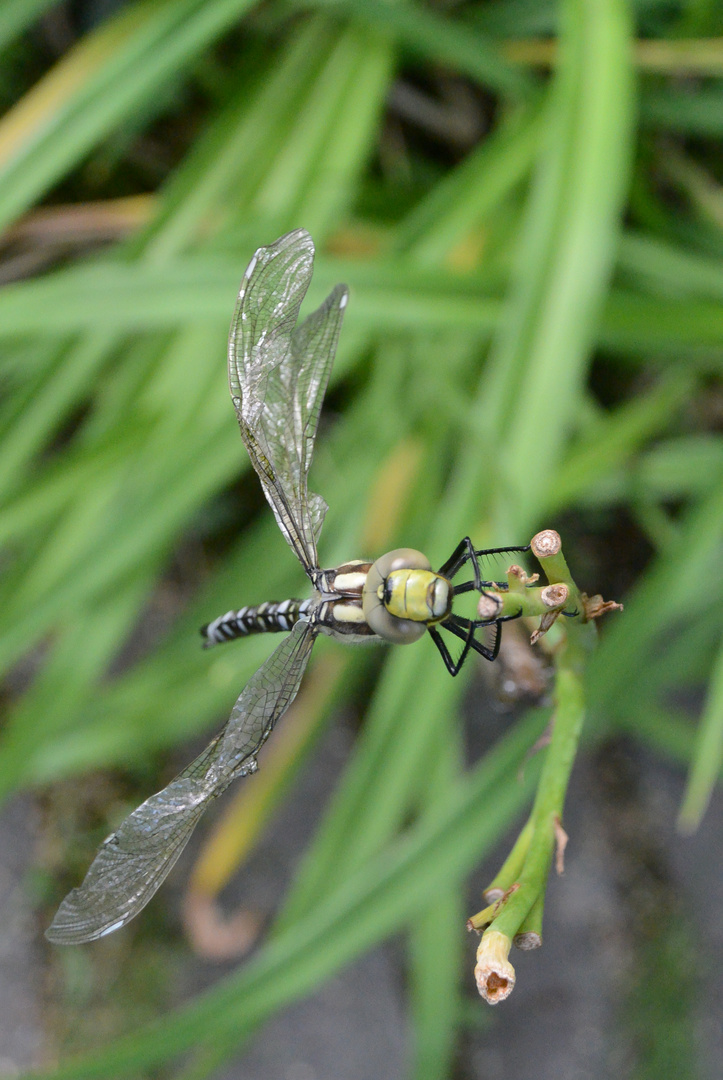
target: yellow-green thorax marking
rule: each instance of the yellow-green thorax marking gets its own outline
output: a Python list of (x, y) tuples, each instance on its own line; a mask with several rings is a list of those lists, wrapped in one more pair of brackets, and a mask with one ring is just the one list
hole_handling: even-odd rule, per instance
[(450, 614), (452, 597), (449, 582), (442, 576), (429, 570), (414, 568), (405, 568), (389, 573), (381, 590), (381, 598), (388, 612), (398, 618), (405, 618), (428, 624), (434, 624), (441, 621)]

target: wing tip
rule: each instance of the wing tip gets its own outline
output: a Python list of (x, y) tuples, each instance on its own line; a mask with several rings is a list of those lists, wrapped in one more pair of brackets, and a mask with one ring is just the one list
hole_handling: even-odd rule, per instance
[(92, 918), (83, 899), (83, 889), (72, 889), (61, 903), (50, 925), (45, 931), (45, 938), (53, 944), (81, 944), (100, 938), (123, 926), (127, 920), (125, 917), (112, 919), (106, 918), (101, 921)]
[(267, 252), (277, 254), (282, 251), (294, 248), (304, 248), (308, 250), (312, 256), (315, 254), (315, 247), (314, 242), (309, 232), (304, 228), (299, 228), (286, 233), (271, 244), (258, 249), (257, 255), (261, 252)]
[(298, 228), (283, 235), (271, 244), (258, 247), (249, 262), (243, 275), (239, 296), (240, 301), (260, 261), (263, 265), (270, 259), (277, 257), (280, 253), (294, 249), (305, 250), (313, 260), (315, 253), (315, 245), (309, 232), (303, 228)]
[(108, 914), (100, 920), (94, 918), (83, 902), (82, 889), (73, 889), (61, 903), (51, 923), (44, 932), (46, 939), (54, 944), (82, 944), (102, 938), (125, 926), (134, 913), (123, 913), (112, 918)]

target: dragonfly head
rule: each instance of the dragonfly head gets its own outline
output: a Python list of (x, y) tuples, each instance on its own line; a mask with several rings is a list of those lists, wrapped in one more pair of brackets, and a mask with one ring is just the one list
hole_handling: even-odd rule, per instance
[(392, 551), (378, 559), (369, 570), (362, 594), (363, 612), (368, 625), (379, 636), (392, 643), (409, 643), (422, 637), (428, 626), (444, 620), (451, 611), (453, 593), (449, 582), (442, 576), (433, 572), (427, 558), (419, 551), (406, 548)]

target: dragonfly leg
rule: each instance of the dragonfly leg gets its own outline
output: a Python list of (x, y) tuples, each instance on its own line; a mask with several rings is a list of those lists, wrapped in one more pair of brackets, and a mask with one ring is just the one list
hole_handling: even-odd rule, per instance
[(458, 584), (452, 588), (455, 596), (473, 590), (482, 592), (484, 588), (507, 589), (507, 582), (482, 581), (477, 558), (500, 554), (509, 554), (522, 552), (530, 550), (530, 546), (497, 548), (489, 549), (474, 549), (470, 537), (465, 537), (457, 546), (452, 554), (437, 572), (451, 581), (467, 562), (471, 563), (474, 580)]
[(486, 589), (492, 589), (496, 590), (507, 591), (509, 583), (501, 581), (496, 581), (480, 580), (479, 585), (473, 581), (465, 582), (453, 587), (454, 596), (474, 590), (482, 592)]
[[(501, 638), (501, 630), (498, 620), (491, 624), (467, 619), (453, 615), (440, 625), (464, 642), (464, 648), (456, 663), (452, 658), (446, 645), (436, 627), (429, 627), (429, 631), (441, 655), (450, 674), (456, 675), (462, 667), (470, 651), (474, 650), (488, 660), (493, 661), (498, 656)], [(475, 638), (475, 631), (482, 626), (493, 626), (495, 637), (491, 645), (486, 645)]]
[(470, 649), (470, 640), (466, 640), (464, 650), (456, 662), (453, 659), (447, 647), (438, 630), (433, 626), (429, 626), (428, 629), (433, 641), (438, 649), (448, 671), (454, 677), (459, 672)]
[[(472, 562), (476, 572), (475, 577), (474, 588), (481, 592), (486, 588), (508, 591), (508, 584), (506, 581), (484, 581), (480, 580), (479, 570), (477, 559), (488, 556), (506, 554), (515, 554), (531, 550), (529, 545), (518, 547), (505, 547), (499, 548), (474, 550)], [(469, 591), (466, 589), (459, 591)], [(457, 591), (455, 588), (455, 595)]]
[(524, 545), (526, 546), (496, 548), (490, 549), (481, 549), (473, 551), (476, 557), (481, 557), (499, 554), (511, 554), (525, 552), (531, 550), (531, 545)]
[(453, 578), (470, 558), (474, 561), (475, 552), (470, 537), (465, 537), (457, 546), (449, 558), (438, 571), (438, 573), (449, 580)]
[[(453, 614), (443, 625), (447, 629), (465, 642), (469, 641), (469, 647), (490, 661), (494, 661), (498, 656), (501, 640), (501, 628), (500, 623), (507, 618), (497, 619), (492, 621), (472, 620)], [(474, 636), (475, 631), (482, 627), (494, 627), (494, 640), (491, 645), (487, 645), (477, 640)]]

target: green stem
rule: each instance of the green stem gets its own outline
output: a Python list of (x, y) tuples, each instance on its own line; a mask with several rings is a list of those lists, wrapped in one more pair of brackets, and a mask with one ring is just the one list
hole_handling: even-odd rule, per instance
[(490, 927), (512, 939), (519, 932), (538, 898), (544, 897), (547, 879), (556, 843), (557, 829), (561, 821), (565, 795), (580, 736), (585, 710), (585, 700), (582, 682), (583, 650), (577, 640), (578, 634), (572, 633), (563, 652), (559, 653), (555, 692), (556, 700), (551, 741), (543, 768), (531, 816), (532, 834), (529, 848), (519, 880), (519, 889), (512, 893)]
[(497, 591), (485, 589), (485, 595), (495, 597), (501, 605), (497, 613), (497, 617), (538, 617), (551, 615), (554, 611), (560, 610), (574, 614), (582, 613), (582, 602), (576, 603), (576, 598), (568, 594), (563, 607), (559, 608), (552, 607), (544, 602), (541, 596), (544, 588), (530, 587), (523, 590)]
[(544, 556), (538, 556), (538, 560), (544, 571), (550, 585), (557, 584), (564, 584), (568, 590), (568, 600), (565, 606), (570, 610), (577, 610), (577, 614), (580, 619), (584, 619), (584, 607), (581, 594), (572, 576), (561, 548), (557, 553)]
[(514, 938), (514, 943), (519, 949), (527, 950), (541, 946), (542, 942), (542, 928), (545, 898), (545, 893), (539, 893)]
[(533, 820), (530, 816), (519, 834), (517, 839), (507, 858), (491, 883), (485, 890), (485, 895), (489, 894), (494, 890), (500, 889), (504, 892), (517, 880), (522, 871), (533, 833)]

